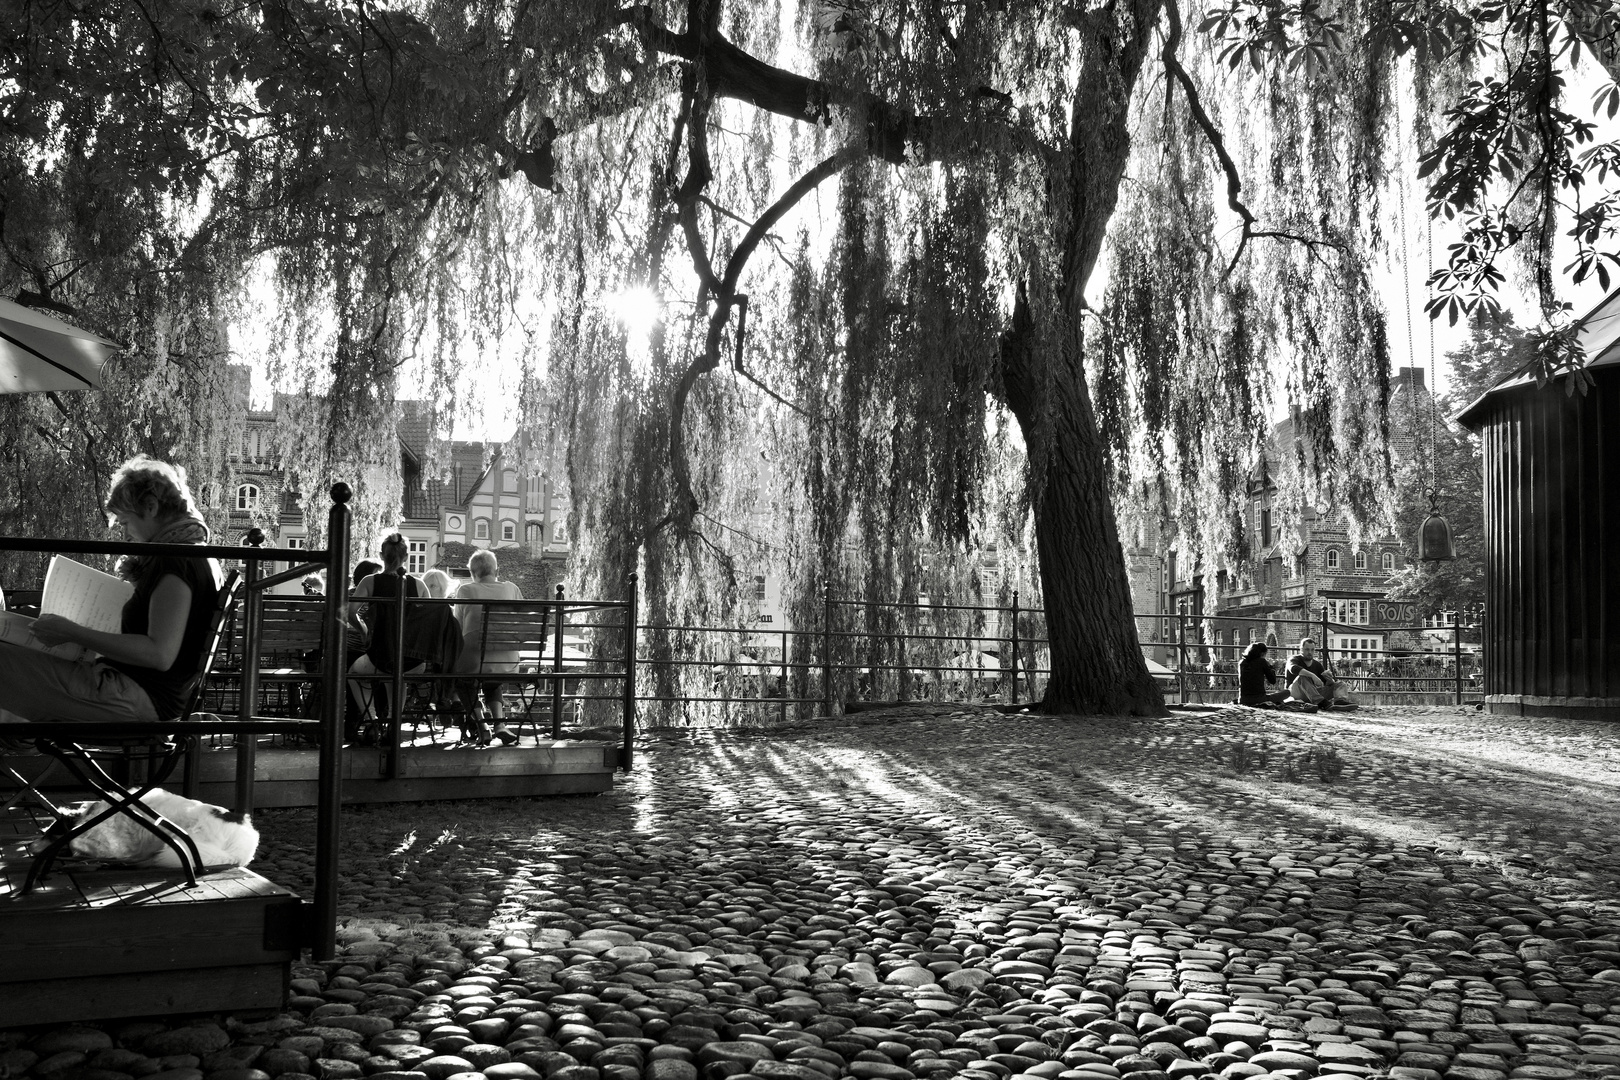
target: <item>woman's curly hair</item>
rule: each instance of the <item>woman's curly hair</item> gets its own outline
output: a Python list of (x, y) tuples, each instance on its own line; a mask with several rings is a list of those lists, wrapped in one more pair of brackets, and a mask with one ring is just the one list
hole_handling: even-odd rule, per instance
[(123, 463), (112, 477), (105, 507), (109, 518), (117, 511), (141, 513), (145, 511), (146, 500), (153, 499), (162, 518), (194, 514), (194, 504), (183, 469), (144, 455), (138, 455)]

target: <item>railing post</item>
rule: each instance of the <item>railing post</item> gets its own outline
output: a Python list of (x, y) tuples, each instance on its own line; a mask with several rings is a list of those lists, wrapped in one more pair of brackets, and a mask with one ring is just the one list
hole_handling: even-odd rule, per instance
[(1014, 590), (1012, 594), (1011, 623), (1011, 688), (1009, 700), (1009, 704), (1017, 704), (1019, 696), (1018, 692), (1019, 642), (1018, 630), (1019, 598), (1018, 591)]
[(1328, 605), (1324, 603), (1321, 609), (1322, 662), (1325, 670), (1329, 667), (1331, 657), (1328, 618)]
[(789, 694), (789, 678), (788, 673), (789, 651), (789, 636), (785, 629), (781, 633), (782, 647), (781, 677), (779, 688), (781, 700), (779, 706), (779, 722), (785, 726), (787, 720), (787, 701)]
[[(259, 676), (259, 634), (261, 618), (262, 592), (256, 585), (261, 574), (259, 561), (247, 558), (244, 562), (241, 640), (241, 664), (238, 717), (243, 722), (250, 720), (256, 708)], [(243, 734), (237, 739), (234, 810), (250, 815), (254, 808), (254, 777), (256, 765), (257, 737)], [(245, 545), (257, 548), (263, 544), (265, 538), (261, 529), (253, 528), (244, 537)]]
[(635, 669), (637, 645), (638, 576), (632, 572), (627, 580), (628, 592), (626, 614), (626, 670), (624, 680), (623, 723), (623, 741), (620, 753), (620, 768), (627, 772), (633, 767), (634, 710), (635, 706)]
[[(383, 780), (398, 779), (398, 753), (404, 706), (404, 644), (406, 613), (407, 572), (396, 575), (396, 625), (393, 660), (394, 668), (391, 681), (392, 699), (389, 720), (383, 723), (384, 756)], [(378, 720), (383, 721), (379, 711)]]
[(552, 695), (552, 729), (551, 736), (553, 740), (560, 739), (562, 730), (561, 717), (563, 686), (562, 676), (563, 666), (563, 624), (565, 615), (564, 604), (564, 585), (559, 581), (555, 589), (556, 616), (554, 629)]
[(1453, 630), (1453, 649), (1455, 696), (1455, 704), (1459, 706), (1463, 705), (1463, 679), (1461, 659), (1461, 644), (1460, 637), (1462, 626), (1462, 611), (1458, 609), (1452, 612)]
[(331, 489), (333, 504), (328, 518), (327, 537), (328, 553), (326, 611), (323, 651), (324, 710), (319, 738), (315, 887), (311, 939), (312, 958), (317, 961), (333, 959), (336, 952), (337, 885), (342, 777), (342, 734), (346, 701), (345, 598), (349, 573), (350, 513), (347, 505), (352, 495), (347, 484), (337, 483)]
[(823, 658), (823, 675), (824, 716), (830, 720), (833, 716), (832, 651), (832, 594), (830, 585), (824, 588)]
[(1185, 616), (1182, 612), (1178, 612), (1176, 616), (1177, 634), (1177, 660), (1178, 703), (1185, 705), (1187, 701), (1186, 688), (1186, 673)]

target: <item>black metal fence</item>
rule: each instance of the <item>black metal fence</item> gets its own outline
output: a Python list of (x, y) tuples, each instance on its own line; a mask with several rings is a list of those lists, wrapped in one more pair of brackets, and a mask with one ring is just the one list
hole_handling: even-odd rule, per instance
[[(1231, 700), (1238, 692), (1238, 664), (1250, 641), (1261, 640), (1280, 651), (1269, 657), (1278, 674), (1303, 637), (1313, 638), (1319, 657), (1352, 695), (1363, 695), (1374, 701), (1411, 702), (1420, 697), (1449, 697), (1456, 705), (1483, 695), (1482, 653), (1465, 648), (1465, 636), (1478, 641), (1483, 628), (1453, 612), (1451, 621), (1437, 625), (1377, 626), (1332, 621), (1326, 606), (1318, 619), (1231, 616), (1223, 614), (1154, 613), (1137, 615), (1138, 635), (1148, 652), (1162, 651), (1169, 663), (1159, 680), (1179, 702)], [(1385, 644), (1395, 634), (1413, 635), (1416, 640), (1441, 638), (1440, 648), (1393, 649)], [(1349, 647), (1333, 645), (1348, 640), (1359, 643)]]

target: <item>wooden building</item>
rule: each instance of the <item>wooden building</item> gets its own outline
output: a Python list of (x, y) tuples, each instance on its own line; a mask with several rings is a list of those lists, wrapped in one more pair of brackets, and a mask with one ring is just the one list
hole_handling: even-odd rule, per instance
[(1595, 386), (1570, 394), (1564, 377), (1542, 388), (1528, 375), (1509, 377), (1460, 413), (1458, 421), (1483, 437), (1487, 605), (1484, 645), (1486, 706), (1497, 713), (1620, 720), (1620, 294), (1617, 290), (1583, 318), (1578, 329)]

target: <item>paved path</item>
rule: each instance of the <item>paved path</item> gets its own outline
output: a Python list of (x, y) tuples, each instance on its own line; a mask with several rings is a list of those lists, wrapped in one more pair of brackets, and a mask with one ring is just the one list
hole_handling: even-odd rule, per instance
[[(740, 1074), (789, 1080), (1044, 1077), (1400, 1077), (1412, 1080), (1620, 1076), (1620, 728), (1550, 721), (1508, 721), (1445, 708), (1305, 716), (1241, 710), (1158, 721), (1090, 721), (1013, 717), (936, 706), (761, 733), (660, 732), (647, 737), (634, 774), (605, 797), (364, 809), (345, 816), (343, 960), (301, 968), (288, 1013), (269, 1023), (198, 1027), (110, 1025), (117, 1046), (41, 1074), (52, 1033), (0, 1035), (0, 1068), (56, 1080), (109, 1080), (167, 1072), (163, 1080), (377, 1077), (381, 1080), (717, 1080)], [(261, 871), (297, 888), (309, 869), (307, 811), (262, 814)], [(158, 1055), (186, 1032), (203, 1041), (191, 1058)]]

